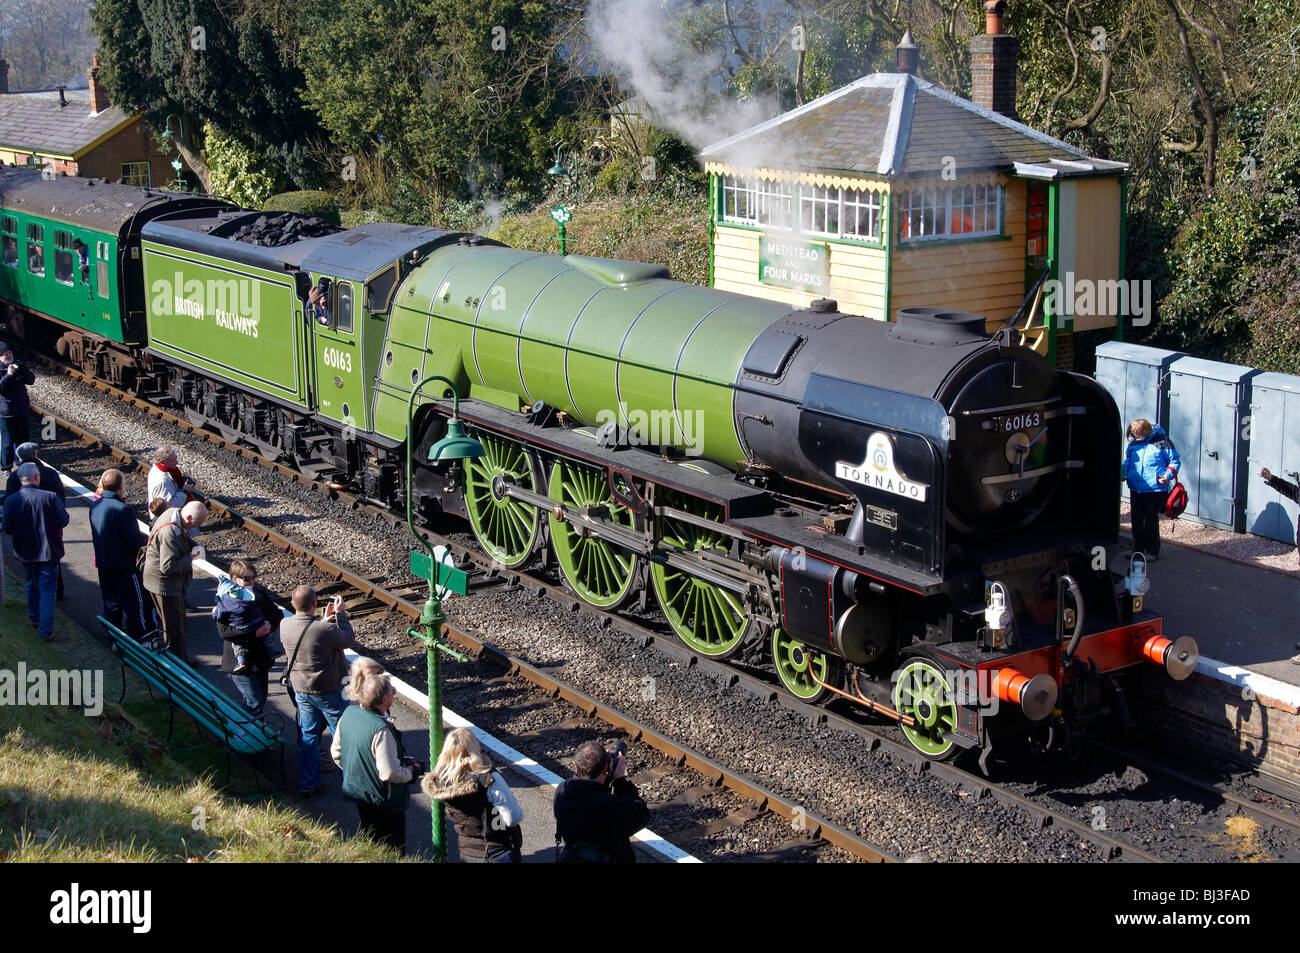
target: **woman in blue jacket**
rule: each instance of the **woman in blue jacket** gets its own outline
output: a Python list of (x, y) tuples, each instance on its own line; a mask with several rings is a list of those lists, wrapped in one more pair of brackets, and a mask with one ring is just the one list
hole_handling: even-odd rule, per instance
[(1164, 430), (1139, 417), (1129, 424), (1127, 434), (1129, 441), (1125, 457), (1123, 474), (1130, 489), (1134, 549), (1143, 552), (1151, 562), (1158, 557), (1160, 547), (1159, 518), (1165, 507), (1169, 489), (1176, 480), (1181, 463), (1177, 450)]

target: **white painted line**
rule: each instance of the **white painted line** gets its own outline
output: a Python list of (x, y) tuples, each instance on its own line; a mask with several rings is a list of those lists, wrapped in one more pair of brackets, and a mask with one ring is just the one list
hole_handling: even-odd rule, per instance
[[(482, 746), (490, 750), (501, 760), (513, 766), (522, 772), (553, 788), (564, 780), (559, 776), (444, 706), (443, 711), (444, 722), (456, 728), (466, 728), (473, 732)], [(633, 838), (674, 863), (702, 863), (699, 859), (682, 850), (648, 829), (643, 829), (634, 834)], [(428, 697), (389, 672), (389, 677), (399, 694), (428, 714), (429, 708)], [(357, 658), (356, 653), (345, 650), (350, 662)]]
[(1270, 698), (1292, 707), (1300, 708), (1300, 686), (1296, 686), (1265, 675), (1205, 657), (1200, 657), (1195, 671), (1235, 686), (1243, 690), (1248, 689), (1256, 696)]
[[(489, 749), (501, 759), (521, 771), (554, 789), (563, 779), (444, 706), (443, 711), (444, 721), (456, 727), (468, 728), (477, 736), (482, 746)], [(698, 859), (667, 841), (648, 829), (643, 829), (632, 836), (673, 863), (702, 863)], [(428, 697), (391, 673), (387, 673), (398, 694), (427, 713), (429, 709)], [(212, 578), (221, 581), (230, 578), (223, 570), (205, 560), (193, 560), (193, 566)], [(60, 473), (63, 484), (88, 501), (93, 499), (94, 493), (65, 474)], [(344, 650), (350, 665), (359, 656), (351, 650)], [(148, 524), (138, 520), (139, 527), (147, 534), (150, 530)], [(292, 611), (280, 606), (286, 617), (293, 615)]]

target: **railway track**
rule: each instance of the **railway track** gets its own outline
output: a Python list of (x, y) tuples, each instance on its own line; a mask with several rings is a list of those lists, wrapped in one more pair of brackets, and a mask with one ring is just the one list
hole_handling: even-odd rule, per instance
[[(895, 862), (898, 858), (858, 836), (819, 817), (701, 753), (677, 742), (526, 662), (459, 628), (444, 626), (444, 636), (475, 659), (492, 662), (511, 675), (521, 678), (549, 696), (563, 701), (589, 718), (595, 718), (626, 735), (629, 740), (652, 747), (677, 767), (695, 771), (709, 785), (722, 786), (745, 800), (751, 812), (773, 814), (815, 841), (823, 841), (867, 862)], [(379, 613), (394, 612), (414, 622), (420, 617), (424, 587), (413, 585), (391, 589), (337, 564), (212, 496), (204, 500), (214, 515), (296, 557), (361, 598), (349, 612), (355, 620)], [(88, 445), (105, 451), (126, 468), (148, 469), (141, 461), (74, 423), (50, 414), (58, 426)], [(46, 412), (34, 404), (38, 414)]]
[[(1105, 831), (955, 765), (931, 762), (883, 730), (831, 709), (810, 707), (788, 696), (758, 674), (700, 658), (679, 643), (628, 618), (591, 607), (566, 590), (540, 577), (497, 568), (474, 548), (452, 537), (430, 532), (431, 541), (447, 546), (459, 562), (472, 564), (471, 584), (476, 588), (497, 585), (520, 588), (592, 617), (600, 626), (621, 631), (684, 666), (695, 666), (724, 685), (741, 688), (765, 702), (782, 704), (808, 718), (861, 739), (867, 748), (907, 765), (918, 775), (926, 773), (977, 800), (991, 798), (1024, 814), (1030, 830), (1054, 827), (1094, 847), (1101, 859), (1140, 862), (1159, 861), (1157, 856)], [(712, 783), (724, 785), (757, 806), (861, 858), (870, 860), (893, 859), (841, 827), (807, 813), (803, 808), (695, 750), (679, 744), (516, 657), (467, 632), (453, 631), (450, 637), (477, 657), (489, 658), (553, 696), (568, 701), (583, 712), (648, 743), (673, 762), (696, 770)], [(358, 612), (398, 612), (415, 619), (425, 587), (417, 582), (380, 584), (339, 565), (215, 500), (217, 508), (274, 546), (297, 553), (330, 578), (350, 588), (365, 599)], [(329, 498), (397, 525), (404, 522), (390, 511), (308, 476), (130, 394), (125, 394), (64, 366), (49, 362), (49, 366), (209, 443), (249, 459)], [(1222, 789), (1182, 776), (1179, 780), (1195, 784), (1271, 824), (1284, 825), (1300, 835), (1300, 822), (1285, 814), (1263, 808)], [(58, 423), (87, 443), (106, 447), (104, 440), (61, 418)], [(113, 447), (114, 455), (128, 465), (141, 465), (129, 455)], [(1156, 764), (1150, 770), (1172, 773)]]

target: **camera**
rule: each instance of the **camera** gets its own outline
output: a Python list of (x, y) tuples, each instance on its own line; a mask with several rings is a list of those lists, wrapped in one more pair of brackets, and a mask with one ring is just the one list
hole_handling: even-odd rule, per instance
[(405, 756), (400, 759), (401, 765), (412, 769), (412, 774), (411, 783), (416, 783), (428, 770), (427, 765), (415, 758), (409, 756)]
[(627, 750), (627, 746), (624, 741), (618, 740), (607, 753), (607, 770), (612, 780), (619, 756), (625, 754)]

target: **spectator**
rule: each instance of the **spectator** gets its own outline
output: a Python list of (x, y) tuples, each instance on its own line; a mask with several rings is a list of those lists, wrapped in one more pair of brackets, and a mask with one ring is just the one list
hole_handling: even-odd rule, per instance
[(14, 454), (17, 446), (28, 441), (30, 404), (26, 388), (36, 382), (33, 372), (17, 361), (8, 343), (0, 342), (0, 470), (9, 470), (14, 464)]
[[(67, 491), (58, 473), (51, 467), (39, 460), (39, 445), (29, 441), (21, 444), (15, 449), (16, 465), (26, 462), (36, 463), (40, 474), (39, 488), (58, 494), (66, 506), (67, 498)], [(10, 474), (6, 482), (5, 495), (17, 492), (20, 485), (16, 472)]]
[(636, 862), (629, 838), (648, 823), (649, 811), (634, 785), (626, 779), (626, 760), (621, 752), (612, 758), (598, 741), (588, 741), (579, 748), (575, 757), (575, 777), (566, 780), (557, 787), (553, 803), (557, 841), (563, 840), (564, 847), (557, 858), (562, 862), (611, 863)]
[(208, 517), (208, 509), (200, 502), (188, 502), (181, 508), (168, 508), (154, 523), (147, 545), (142, 581), (146, 590), (151, 594), (155, 609), (162, 624), (164, 645), (176, 656), (188, 662), (186, 592), (192, 579), (192, 561), (205, 557), (203, 547), (196, 544), (187, 531), (202, 526)]
[(177, 455), (173, 447), (165, 445), (158, 448), (153, 454), (154, 464), (150, 469), (148, 479), (148, 498), (150, 502), (159, 498), (164, 499), (169, 507), (178, 508), (195, 499), (192, 491), (194, 484), (193, 479), (184, 476), (179, 468)]
[(386, 674), (370, 674), (361, 681), (357, 706), (348, 706), (338, 721), (331, 747), (332, 758), (343, 772), (342, 788), (344, 797), (357, 805), (360, 831), (368, 833), (378, 842), (389, 844), (404, 857), (406, 842), (406, 812), (410, 795), (410, 784), (418, 780), (425, 770), (422, 764), (405, 755), (400, 732), (389, 713), (396, 692)]
[[(1278, 476), (1273, 475), (1268, 468), (1261, 468), (1260, 475), (1270, 487), (1294, 502), (1300, 502), (1300, 485)], [(1297, 541), (1300, 542), (1300, 522), (1297, 524)], [(1300, 664), (1300, 654), (1291, 660)], [(1298, 558), (1300, 558), (1300, 550), (1298, 550)]]
[(522, 809), (500, 774), (493, 771), (491, 762), (485, 757), (475, 734), (466, 728), (457, 728), (447, 735), (435, 769), (423, 779), (422, 788), (431, 799), (445, 802), (457, 834), (459, 854), (462, 862), (522, 862)]
[[(275, 659), (274, 638), (284, 615), (274, 598), (266, 590), (256, 586), (257, 572), (251, 560), (237, 559), (230, 564), (230, 588), (225, 581), (218, 588), (218, 601), (212, 613), (222, 642), (221, 672), (229, 675), (240, 693), (246, 709), (255, 716), (261, 716), (268, 694), (269, 672)], [(222, 599), (223, 589), (228, 599)]]
[(1167, 484), (1176, 480), (1181, 463), (1177, 450), (1163, 429), (1139, 417), (1130, 423), (1127, 433), (1129, 440), (1123, 467), (1123, 475), (1129, 485), (1134, 549), (1143, 552), (1148, 561), (1156, 561), (1160, 548), (1159, 518), (1164, 509), (1168, 494)]
[(384, 673), (384, 667), (374, 660), (363, 656), (358, 656), (353, 662), (349, 670), (348, 681), (349, 685), (347, 695), (350, 700), (357, 702), (363, 682), (370, 676)]
[(268, 669), (272, 657), (268, 640), (271, 633), (271, 624), (254, 592), (255, 571), (245, 560), (235, 560), (231, 565), (228, 577), (219, 582), (212, 617), (219, 627), (224, 627), (223, 638), (231, 647), (235, 664), (230, 674), (241, 675), (260, 669)]
[[(67, 490), (58, 473), (51, 467), (40, 461), (38, 457), (39, 444), (29, 441), (21, 444), (15, 449), (16, 466), (26, 462), (35, 463), (40, 471), (39, 488), (56, 493), (66, 506), (67, 500)], [(15, 470), (6, 480), (5, 496), (19, 491), (19, 481)], [(64, 597), (64, 585), (61, 562), (58, 567), (56, 601), (62, 601)]]
[(311, 586), (301, 585), (294, 590), (291, 601), (295, 614), (281, 623), (280, 634), (283, 650), (289, 660), (286, 673), (296, 699), (299, 727), (299, 747), (300, 769), (298, 794), (305, 798), (315, 797), (320, 783), (320, 736), (325, 722), (336, 736), (338, 722), (347, 706), (342, 693), (342, 684), (347, 668), (344, 650), (348, 648), (359, 649), (339, 596), (325, 606), (321, 619), (316, 620), (317, 594)]
[(51, 640), (56, 596), (58, 565), (64, 554), (62, 529), (70, 522), (67, 510), (58, 496), (38, 486), (40, 475), (36, 464), (24, 463), (18, 469), (20, 488), (18, 492), (6, 497), (2, 509), (3, 531), (14, 536), (14, 550), (25, 569), (29, 618), (43, 640)]
[(166, 500), (162, 498), (156, 498), (149, 501), (147, 504), (149, 515), (149, 521), (151, 525), (156, 522), (159, 516), (170, 508)]
[(144, 642), (154, 631), (156, 626), (151, 604), (148, 608), (137, 564), (138, 555), (149, 539), (141, 530), (136, 516), (124, 501), (124, 476), (118, 469), (107, 469), (101, 477), (99, 498), (90, 505), (90, 520), (96, 565), (101, 589), (104, 618), (138, 642)]

